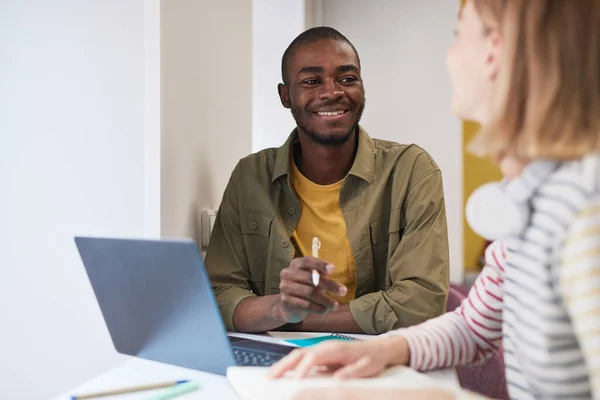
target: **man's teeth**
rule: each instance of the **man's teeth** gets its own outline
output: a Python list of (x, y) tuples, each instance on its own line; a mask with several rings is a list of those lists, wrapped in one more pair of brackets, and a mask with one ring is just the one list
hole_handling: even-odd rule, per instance
[(344, 109), (339, 111), (327, 112), (318, 112), (318, 115), (323, 116), (335, 116), (340, 115), (345, 113)]

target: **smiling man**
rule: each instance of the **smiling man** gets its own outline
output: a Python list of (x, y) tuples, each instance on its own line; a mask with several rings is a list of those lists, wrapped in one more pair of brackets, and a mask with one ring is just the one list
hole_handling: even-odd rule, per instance
[[(217, 215), (205, 261), (226, 327), (234, 331), (257, 332), (279, 329), (377, 334), (418, 323), (444, 313), (449, 282), (448, 242), (441, 172), (430, 156), (420, 147), (372, 139), (359, 124), (366, 103), (359, 57), (355, 48), (342, 34), (332, 28), (318, 27), (304, 32), (291, 43), (282, 58), (282, 83), (277, 86), (282, 105), (291, 110), (297, 126), (281, 148), (265, 150), (242, 159), (232, 173)], [(314, 237), (320, 242), (318, 258), (312, 258)]]

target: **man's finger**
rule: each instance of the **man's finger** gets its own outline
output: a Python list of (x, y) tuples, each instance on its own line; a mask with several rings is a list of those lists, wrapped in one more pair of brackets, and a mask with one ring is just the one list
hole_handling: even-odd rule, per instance
[(298, 269), (308, 270), (309, 271), (316, 270), (322, 275), (329, 275), (333, 269), (333, 265), (325, 260), (319, 259), (312, 257), (308, 256), (294, 259), (290, 264), (289, 268)]
[[(286, 286), (290, 286), (290, 282), (300, 283), (309, 287), (314, 287), (312, 276), (312, 271), (298, 268), (285, 268), (280, 273), (280, 292), (287, 290)], [(320, 277), (318, 288), (322, 289), (336, 295), (345, 296), (347, 292), (347, 288), (343, 285), (336, 282), (324, 275)]]
[(280, 280), (283, 284), (283, 282), (294, 282), (304, 284), (308, 286), (312, 286), (312, 271), (308, 270), (305, 270), (297, 268), (286, 268), (280, 271)]
[(336, 301), (318, 288), (293, 282), (285, 281), (280, 282), (280, 291), (283, 297), (282, 300), (286, 301), (295, 298), (305, 300), (313, 304), (319, 305), (329, 310), (334, 309), (338, 305)]
[(320, 288), (331, 293), (335, 295), (341, 296), (345, 296), (347, 292), (347, 287), (339, 283), (338, 283), (331, 279), (326, 277), (321, 277), (319, 287)]

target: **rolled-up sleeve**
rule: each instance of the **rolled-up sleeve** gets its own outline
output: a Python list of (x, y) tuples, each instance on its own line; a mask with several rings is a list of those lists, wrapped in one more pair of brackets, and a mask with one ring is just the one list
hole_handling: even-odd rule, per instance
[(449, 257), (447, 225), (441, 172), (437, 169), (427, 174), (409, 187), (402, 209), (404, 228), (399, 241), (389, 260), (388, 269), (390, 284), (389, 288), (365, 295), (350, 302), (350, 309), (359, 326), (368, 334), (381, 334), (397, 328), (412, 326), (444, 313), (449, 287)]
[(227, 330), (235, 331), (233, 324), (233, 315), (236, 307), (246, 297), (254, 296), (250, 289), (248, 263), (242, 234), (240, 228), (238, 187), (240, 165), (238, 164), (232, 174), (225, 191), (216, 218), (205, 259), (205, 263), (222, 317)]

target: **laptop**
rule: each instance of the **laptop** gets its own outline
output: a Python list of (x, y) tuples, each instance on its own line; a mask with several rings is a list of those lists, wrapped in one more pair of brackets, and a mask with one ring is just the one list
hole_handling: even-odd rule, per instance
[(195, 242), (191, 240), (152, 240), (76, 237), (75, 241), (80, 255), (115, 348), (119, 353), (222, 375), (226, 375), (226, 368), (234, 365), (268, 366), (279, 360), (294, 349), (294, 347), (228, 336), (224, 326), (202, 258)]

